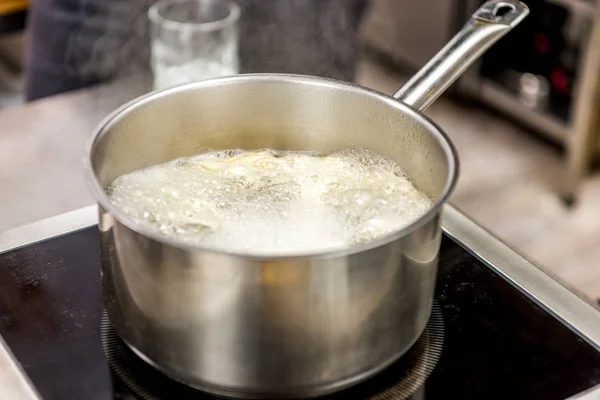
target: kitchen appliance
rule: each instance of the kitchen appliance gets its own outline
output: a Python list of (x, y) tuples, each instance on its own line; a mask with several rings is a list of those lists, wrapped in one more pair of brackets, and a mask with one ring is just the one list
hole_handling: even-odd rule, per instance
[[(598, 125), (595, 118), (598, 108), (594, 84), (600, 72), (600, 61), (596, 54), (600, 45), (600, 37), (591, 33), (600, 23), (600, 10), (593, 0), (528, 0), (527, 4), (531, 11), (530, 17), (483, 56), (459, 79), (453, 89), (454, 94), (485, 104), (526, 125), (565, 147), (567, 151), (566, 175), (560, 191), (568, 200), (574, 196), (579, 182), (588, 169), (590, 148), (597, 148)], [(450, 36), (460, 28), (460, 21), (481, 4), (481, 0), (434, 0), (426, 2), (412, 1), (374, 0), (371, 18), (365, 30), (368, 45), (390, 57), (396, 64), (411, 68), (420, 68)]]
[[(492, 0), (480, 7), (458, 35), (392, 98), (353, 85), (320, 78), (273, 74), (237, 76), (193, 83), (146, 95), (119, 109), (102, 123), (87, 148), (86, 168), (91, 191), (100, 206), (101, 251), (104, 291), (108, 314), (117, 333), (137, 355), (176, 380), (219, 394), (258, 398), (310, 397), (338, 391), (372, 376), (404, 354), (423, 332), (431, 311), (441, 233), (439, 214), (456, 181), (457, 162), (454, 150), (441, 130), (419, 113), (441, 94), (476, 58), (525, 17), (529, 9), (519, 2)], [(430, 211), (408, 227), (367, 244), (321, 254), (290, 254), (280, 257), (222, 252), (179, 242), (159, 234), (134, 221), (111, 203), (104, 190), (122, 174), (208, 149), (265, 148), (326, 153), (347, 147), (363, 147), (396, 161), (435, 203)]]
[[(600, 394), (600, 330), (600, 312), (504, 245), (451, 206), (444, 206), (443, 232), (432, 320), (415, 346), (397, 362), (365, 382), (327, 399), (375, 399), (379, 400), (426, 399), (542, 399), (546, 400), (597, 399)], [(169, 379), (141, 361), (115, 335), (105, 313), (102, 296), (96, 207), (92, 206), (0, 234), (0, 398), (14, 400), (70, 400), (79, 399), (112, 400), (215, 399)]]

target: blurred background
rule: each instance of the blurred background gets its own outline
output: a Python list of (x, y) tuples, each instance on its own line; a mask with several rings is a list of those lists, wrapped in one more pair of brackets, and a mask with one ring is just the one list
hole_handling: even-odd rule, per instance
[[(582, 0), (529, 0), (530, 17), (489, 51), (427, 112), (449, 135), (457, 147), (461, 162), (461, 177), (451, 202), (513, 248), (587, 297), (600, 299), (600, 176), (595, 170), (598, 130), (600, 55), (599, 12), (594, 2)], [(150, 41), (162, 39), (151, 27), (146, 12), (152, 0), (0, 0), (0, 231), (94, 203), (87, 192), (81, 168), (84, 144), (96, 124), (108, 113), (125, 102), (156, 87), (151, 68), (154, 62)], [(391, 95), (456, 33), (481, 1), (472, 0), (268, 0), (240, 1), (239, 60), (229, 60), (238, 72), (294, 72), (350, 80)]]

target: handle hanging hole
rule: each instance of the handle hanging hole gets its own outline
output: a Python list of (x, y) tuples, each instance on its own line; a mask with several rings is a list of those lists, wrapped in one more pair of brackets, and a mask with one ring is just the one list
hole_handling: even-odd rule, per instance
[(501, 3), (496, 4), (492, 14), (494, 15), (496, 21), (500, 20), (502, 17), (511, 12), (515, 10), (515, 6), (512, 4), (503, 2), (499, 2)]

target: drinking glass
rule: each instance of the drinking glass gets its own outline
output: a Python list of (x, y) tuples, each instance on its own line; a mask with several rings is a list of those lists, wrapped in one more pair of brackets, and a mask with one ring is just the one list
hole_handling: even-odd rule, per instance
[(148, 14), (151, 22), (151, 65), (154, 76), (154, 89), (160, 89), (179, 84), (221, 76), (237, 74), (239, 69), (238, 50), (238, 27), (240, 7), (231, 0), (160, 0), (151, 7)]

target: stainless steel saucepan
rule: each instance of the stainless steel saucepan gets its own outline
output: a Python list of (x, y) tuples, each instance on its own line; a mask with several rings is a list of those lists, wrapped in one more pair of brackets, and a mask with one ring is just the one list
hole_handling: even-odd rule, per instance
[[(271, 74), (234, 76), (189, 84), (145, 95), (117, 110), (102, 123), (89, 143), (86, 166), (91, 192), (99, 204), (103, 285), (106, 307), (117, 332), (139, 356), (174, 379), (216, 393), (253, 398), (282, 398), (316, 396), (339, 390), (372, 376), (405, 353), (422, 333), (431, 312), (441, 236), (440, 212), (457, 179), (457, 155), (443, 131), (421, 113), (482, 53), (525, 17), (529, 9), (519, 1), (491, 0), (478, 9), (460, 33), (393, 97), (346, 83), (313, 77)], [(112, 205), (104, 190), (118, 175), (210, 149), (251, 149), (308, 150), (326, 153), (348, 146), (362, 146), (395, 160), (436, 204), (427, 214), (409, 226), (377, 241), (335, 252), (271, 257), (214, 251), (164, 237), (131, 220), (123, 211)]]

